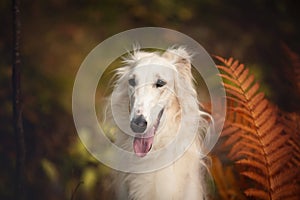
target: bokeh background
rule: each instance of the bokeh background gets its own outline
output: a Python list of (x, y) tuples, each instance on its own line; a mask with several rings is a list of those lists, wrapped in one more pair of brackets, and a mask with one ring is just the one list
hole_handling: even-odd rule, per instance
[[(174, 29), (190, 36), (203, 45), (209, 54), (235, 58), (246, 64), (256, 76), (268, 98), (284, 111), (300, 112), (300, 95), (296, 91), (293, 81), (293, 69), (288, 56), (292, 53), (300, 54), (299, 1), (293, 0), (256, 0), (250, 1), (228, 0), (192, 0), (188, 1), (170, 0), (49, 0), (42, 1), (34, 0), (22, 0), (21, 5), (21, 42), (23, 110), (24, 129), (26, 145), (25, 182), (27, 199), (43, 199), (47, 200), (62, 199), (76, 199), (111, 199), (112, 195), (109, 189), (111, 181), (109, 174), (110, 170), (92, 158), (79, 141), (73, 122), (71, 107), (71, 99), (73, 83), (78, 69), (85, 56), (97, 45), (105, 39), (122, 31), (133, 28), (147, 26), (156, 26)], [(16, 150), (12, 125), (12, 108), (11, 104), (12, 94), (11, 78), (12, 42), (12, 16), (11, 1), (3, 0), (0, 3), (0, 20), (1, 24), (0, 37), (0, 142), (0, 199), (13, 199), (14, 195)], [(218, 190), (213, 198), (218, 199)]]

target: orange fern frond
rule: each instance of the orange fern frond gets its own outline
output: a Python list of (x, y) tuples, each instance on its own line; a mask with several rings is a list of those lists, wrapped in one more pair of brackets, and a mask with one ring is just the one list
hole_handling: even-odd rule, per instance
[(236, 199), (242, 200), (246, 199), (242, 192), (239, 188), (239, 184), (234, 172), (233, 166), (228, 166), (224, 167), (221, 162), (217, 157), (212, 157), (212, 167), (211, 171), (214, 178), (215, 184), (218, 190), (218, 195), (217, 199), (227, 200)]
[[(293, 152), (292, 163), (297, 166), (300, 166), (300, 117), (298, 114), (294, 113), (285, 113), (281, 112), (280, 115), (280, 120), (284, 126), (284, 131), (288, 133), (291, 133), (291, 136), (289, 141), (289, 145), (292, 149), (293, 147)], [(298, 182), (300, 182), (300, 172), (298, 172)]]
[[(245, 66), (232, 58), (226, 59), (220, 57), (216, 57), (222, 64), (218, 66), (224, 81), (224, 86), (227, 92), (228, 112), (224, 130), (222, 134), (227, 140), (223, 143), (231, 148), (227, 156), (240, 166), (241, 174), (256, 183), (244, 191), (247, 196), (251, 196), (258, 199), (274, 200), (281, 199), (289, 199), (297, 196), (295, 188), (300, 188), (296, 179), (295, 173), (298, 169), (295, 163), (299, 163), (299, 156), (292, 160), (294, 148), (290, 146), (296, 146), (296, 151), (300, 150), (299, 146), (295, 140), (291, 140), (291, 136), (289, 131), (284, 131), (286, 126), (279, 120), (277, 108), (273, 105), (265, 98), (264, 93), (259, 91), (259, 84), (255, 82), (254, 77)], [(290, 191), (282, 191), (282, 187), (290, 188)]]
[(260, 174), (253, 171), (249, 171), (247, 172), (242, 172), (241, 174), (249, 178), (254, 180), (262, 186), (260, 187), (264, 187), (269, 184), (267, 183), (265, 178), (263, 178)]
[(286, 45), (286, 44), (283, 43), (282, 46), (285, 53), (289, 61), (289, 64), (292, 68), (293, 73), (291, 78), (295, 80), (291, 81), (295, 84), (299, 92), (300, 90), (300, 56)]
[(269, 194), (266, 192), (262, 190), (253, 188), (252, 188), (245, 190), (245, 194), (248, 196), (252, 196), (258, 199), (267, 199), (269, 198)]

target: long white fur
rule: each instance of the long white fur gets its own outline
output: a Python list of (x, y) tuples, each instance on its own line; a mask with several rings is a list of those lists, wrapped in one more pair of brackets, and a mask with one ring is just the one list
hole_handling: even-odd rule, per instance
[[(160, 170), (150, 173), (139, 174), (118, 172), (115, 178), (115, 189), (118, 199), (151, 200), (158, 200), (205, 199), (206, 195), (206, 190), (204, 177), (207, 172), (205, 161), (198, 156), (202, 153), (202, 143), (208, 123), (202, 116), (207, 116), (206, 113), (200, 110), (196, 91), (194, 87), (191, 69), (191, 54), (186, 51), (184, 47), (171, 47), (163, 53), (155, 52), (147, 52), (136, 50), (124, 59), (124, 66), (117, 70), (117, 81), (116, 81), (114, 101), (119, 114), (123, 120), (124, 126), (128, 126), (129, 122), (128, 108), (129, 100), (128, 76), (134, 68), (144, 64), (154, 64), (167, 65), (175, 71), (175, 75), (170, 75), (174, 81), (173, 88), (175, 95), (168, 95), (167, 103), (164, 112), (165, 117), (164, 124), (160, 124), (154, 140), (152, 150), (163, 148), (170, 140), (176, 136), (179, 128), (179, 121), (182, 120), (181, 125), (186, 130), (186, 134), (190, 134), (193, 123), (199, 123), (198, 137), (196, 137), (192, 144), (180, 159), (174, 162), (169, 166)], [(116, 143), (123, 148), (133, 152), (132, 146), (133, 138), (119, 131), (116, 135)], [(200, 118), (198, 122), (192, 120), (199, 115)]]

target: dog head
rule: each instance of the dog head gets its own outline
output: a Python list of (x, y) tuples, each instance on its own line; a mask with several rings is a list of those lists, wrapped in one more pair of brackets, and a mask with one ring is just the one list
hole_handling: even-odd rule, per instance
[(124, 59), (125, 66), (119, 70), (120, 79), (124, 80), (120, 83), (126, 88), (129, 99), (129, 121), (131, 130), (135, 133), (133, 148), (137, 156), (143, 157), (149, 152), (152, 146), (154, 137), (156, 133), (162, 125), (162, 117), (171, 107), (175, 100), (179, 101), (180, 98), (184, 98), (184, 88), (192, 86), (191, 63), (190, 56), (184, 48), (172, 48), (163, 53), (153, 52), (147, 52), (136, 50), (128, 57)]

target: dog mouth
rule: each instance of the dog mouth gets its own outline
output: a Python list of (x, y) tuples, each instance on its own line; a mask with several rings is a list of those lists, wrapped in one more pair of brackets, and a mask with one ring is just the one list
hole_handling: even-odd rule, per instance
[(155, 122), (145, 133), (141, 134), (137, 134), (134, 139), (133, 143), (133, 147), (134, 151), (137, 156), (142, 157), (146, 156), (149, 151), (151, 150), (155, 134), (158, 128), (160, 121), (161, 118), (164, 111), (164, 109), (162, 109), (159, 113), (155, 121)]

